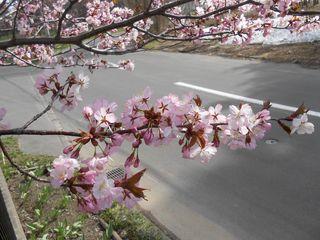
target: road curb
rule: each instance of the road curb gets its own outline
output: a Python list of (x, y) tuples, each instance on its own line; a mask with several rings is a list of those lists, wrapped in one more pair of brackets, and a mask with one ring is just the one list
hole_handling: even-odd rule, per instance
[(0, 239), (7, 240), (26, 240), (26, 238), (13, 202), (12, 198), (5, 179), (1, 169), (0, 167), (0, 217)]

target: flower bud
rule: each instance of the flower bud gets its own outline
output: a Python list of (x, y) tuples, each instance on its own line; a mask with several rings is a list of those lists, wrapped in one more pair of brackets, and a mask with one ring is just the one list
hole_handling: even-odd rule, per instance
[(75, 146), (73, 145), (69, 145), (71, 146), (68, 146), (63, 149), (63, 153), (66, 154), (68, 154), (73, 151), (73, 150)]
[(70, 156), (71, 158), (75, 158), (75, 159), (79, 157), (80, 149), (82, 148), (79, 147), (73, 152), (72, 153)]
[(140, 160), (138, 154), (137, 157), (135, 159), (133, 166), (134, 168), (138, 168), (140, 165)]
[(149, 130), (145, 131), (145, 132), (143, 136), (144, 140), (146, 145), (150, 145), (152, 142), (154, 138), (154, 134), (153, 134), (152, 130)]
[(138, 148), (142, 142), (141, 139), (137, 139), (132, 143), (132, 147), (134, 148)]
[(126, 160), (125, 164), (124, 165), (126, 168), (132, 166), (136, 160), (135, 153), (135, 152), (134, 150)]

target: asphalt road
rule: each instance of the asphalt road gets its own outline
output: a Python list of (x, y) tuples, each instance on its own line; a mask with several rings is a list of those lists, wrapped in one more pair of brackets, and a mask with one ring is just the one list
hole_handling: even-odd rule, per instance
[[(178, 146), (174, 144), (156, 149), (145, 146), (140, 152), (144, 167), (149, 170), (143, 184), (152, 190), (147, 193), (149, 201), (142, 203), (142, 207), (148, 210), (163, 224), (181, 239), (217, 240), (215, 239), (257, 240), (320, 240), (320, 168), (319, 117), (311, 116), (310, 120), (315, 123), (316, 133), (311, 136), (300, 136), (290, 137), (276, 127), (268, 134), (267, 139), (277, 139), (278, 143), (269, 145), (262, 141), (254, 151), (242, 150), (232, 151), (225, 148), (220, 149), (215, 157), (210, 163), (205, 165), (198, 162), (181, 158)], [(183, 82), (215, 90), (255, 99), (270, 99), (277, 103), (289, 106), (297, 106), (303, 101), (314, 111), (320, 112), (320, 87), (319, 70), (306, 69), (295, 65), (258, 62), (193, 55), (155, 52), (157, 53), (140, 53), (124, 56), (135, 60), (136, 70), (132, 73), (115, 70), (99, 70), (91, 77), (92, 81), (91, 87), (84, 93), (85, 103), (90, 103), (98, 97), (104, 97), (123, 105), (127, 98), (142, 91), (147, 85), (152, 88), (156, 97), (171, 93), (182, 94), (188, 92), (192, 89), (175, 85), (176, 82)], [(2, 68), (0, 79), (0, 106), (5, 105), (11, 107), (8, 116), (14, 126), (24, 122), (43, 106), (46, 102), (32, 90), (34, 72), (26, 69)], [(52, 113), (33, 128), (57, 128), (76, 129), (83, 127), (79, 109), (71, 113)], [(22, 147), (29, 152), (45, 152), (57, 154), (62, 146), (61, 139), (35, 138), (31, 141), (22, 137)], [(202, 97), (205, 105), (212, 105), (219, 102), (225, 105), (238, 104), (238, 100), (199, 91), (192, 90)], [(283, 116), (289, 112), (273, 108), (272, 113), (276, 116)], [(124, 160), (130, 149), (126, 148), (115, 159)]]

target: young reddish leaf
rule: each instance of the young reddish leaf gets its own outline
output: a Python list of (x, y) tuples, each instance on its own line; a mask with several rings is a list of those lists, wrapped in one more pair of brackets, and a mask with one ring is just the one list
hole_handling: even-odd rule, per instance
[(267, 100), (263, 102), (263, 106), (262, 110), (266, 109), (266, 110), (270, 109), (270, 108), (272, 105), (270, 101), (271, 100)]
[(188, 145), (188, 148), (190, 148), (194, 146), (196, 144), (197, 140), (197, 136), (195, 135), (193, 135)]
[(286, 125), (279, 120), (277, 121), (280, 126), (281, 126), (284, 131), (285, 131), (290, 135), (291, 134), (291, 130), (289, 126)]
[(302, 103), (297, 110), (293, 113), (286, 119), (291, 120), (292, 120), (300, 115), (301, 115), (308, 112), (310, 110), (303, 104), (305, 103)]
[(203, 136), (203, 135), (199, 136), (198, 137), (198, 141), (199, 145), (202, 149), (205, 148), (206, 144), (206, 141), (204, 137)]
[(144, 173), (145, 173), (146, 169), (144, 169), (142, 170), (128, 178), (126, 176), (125, 178), (121, 180), (116, 182), (115, 185), (118, 187), (122, 187), (122, 188), (127, 190), (132, 193), (135, 197), (140, 198), (146, 199), (143, 191), (148, 189), (141, 188), (135, 185), (140, 181), (140, 180)]
[(200, 107), (202, 105), (202, 101), (200, 97), (198, 96), (200, 95), (196, 95), (195, 99), (194, 97), (193, 99), (197, 106)]

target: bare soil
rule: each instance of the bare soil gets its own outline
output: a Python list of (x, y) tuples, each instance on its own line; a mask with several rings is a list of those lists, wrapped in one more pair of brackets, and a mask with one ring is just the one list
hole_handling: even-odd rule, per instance
[(293, 63), (301, 65), (308, 68), (320, 68), (320, 42), (273, 45), (254, 44), (244, 45), (224, 45), (214, 42), (204, 42), (198, 45), (188, 42), (167, 42), (154, 45), (151, 49), (172, 52), (192, 53), (208, 55), (213, 55), (233, 58), (242, 59), (256, 59), (281, 63)]

